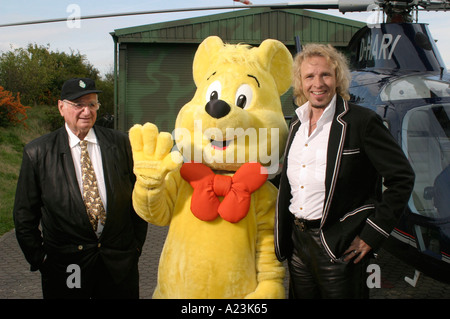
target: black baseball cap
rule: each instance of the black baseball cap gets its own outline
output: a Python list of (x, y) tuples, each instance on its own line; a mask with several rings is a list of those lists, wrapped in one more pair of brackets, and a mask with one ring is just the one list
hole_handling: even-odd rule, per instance
[(61, 92), (61, 100), (67, 100), (72, 101), (77, 99), (87, 94), (94, 93), (101, 93), (102, 91), (96, 89), (95, 81), (89, 78), (73, 78), (66, 81), (63, 85)]

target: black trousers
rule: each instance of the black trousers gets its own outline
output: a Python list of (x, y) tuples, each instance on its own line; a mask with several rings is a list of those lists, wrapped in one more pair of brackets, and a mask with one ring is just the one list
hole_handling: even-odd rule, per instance
[(49, 256), (40, 270), (41, 274), (43, 297), (45, 299), (139, 299), (139, 275), (137, 263), (133, 265), (125, 279), (118, 282), (112, 277), (101, 258), (97, 255), (87, 265), (80, 268), (79, 274), (79, 286), (74, 286), (76, 279), (73, 277), (77, 275), (75, 271), (67, 272), (67, 264), (52, 260), (52, 256)]
[(369, 257), (364, 257), (359, 263), (354, 264), (352, 259), (348, 262), (339, 261), (334, 263), (326, 252), (320, 240), (319, 228), (311, 228), (301, 229), (298, 225), (293, 225), (292, 239), (294, 247), (293, 254), (288, 260), (288, 264), (290, 276), (289, 293), (289, 298), (294, 299), (316, 299), (320, 298), (333, 299), (360, 299), (369, 297), (369, 289), (366, 284), (367, 276), (367, 267), (369, 263)]

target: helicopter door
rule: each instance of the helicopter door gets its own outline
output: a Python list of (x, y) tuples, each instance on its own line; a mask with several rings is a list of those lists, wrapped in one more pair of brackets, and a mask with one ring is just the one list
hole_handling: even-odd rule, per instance
[(407, 112), (404, 118), (402, 126), (402, 146), (410, 161), (416, 175), (415, 183), (409, 206), (414, 213), (433, 218), (442, 218), (450, 216), (450, 111), (450, 104), (443, 104), (441, 105), (428, 105), (415, 108)]

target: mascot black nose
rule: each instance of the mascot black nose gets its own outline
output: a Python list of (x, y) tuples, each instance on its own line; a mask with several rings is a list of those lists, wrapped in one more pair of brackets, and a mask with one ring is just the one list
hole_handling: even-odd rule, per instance
[(222, 100), (218, 99), (212, 99), (206, 104), (205, 109), (208, 114), (214, 118), (218, 118), (217, 119), (221, 118), (225, 116), (230, 112), (231, 108), (228, 103)]

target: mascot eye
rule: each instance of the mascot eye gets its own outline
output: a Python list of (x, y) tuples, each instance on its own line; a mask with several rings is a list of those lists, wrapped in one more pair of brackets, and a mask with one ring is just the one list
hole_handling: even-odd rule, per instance
[(211, 91), (210, 100), (214, 100), (218, 99), (218, 93), (217, 91), (213, 91), (212, 93)]
[(252, 88), (247, 84), (242, 84), (238, 89), (236, 93), (236, 105), (244, 109), (250, 105), (252, 100), (253, 94)]
[(206, 98), (206, 101), (214, 100), (215, 99), (219, 99), (221, 94), (221, 84), (219, 81), (215, 81), (208, 87), (205, 98)]

